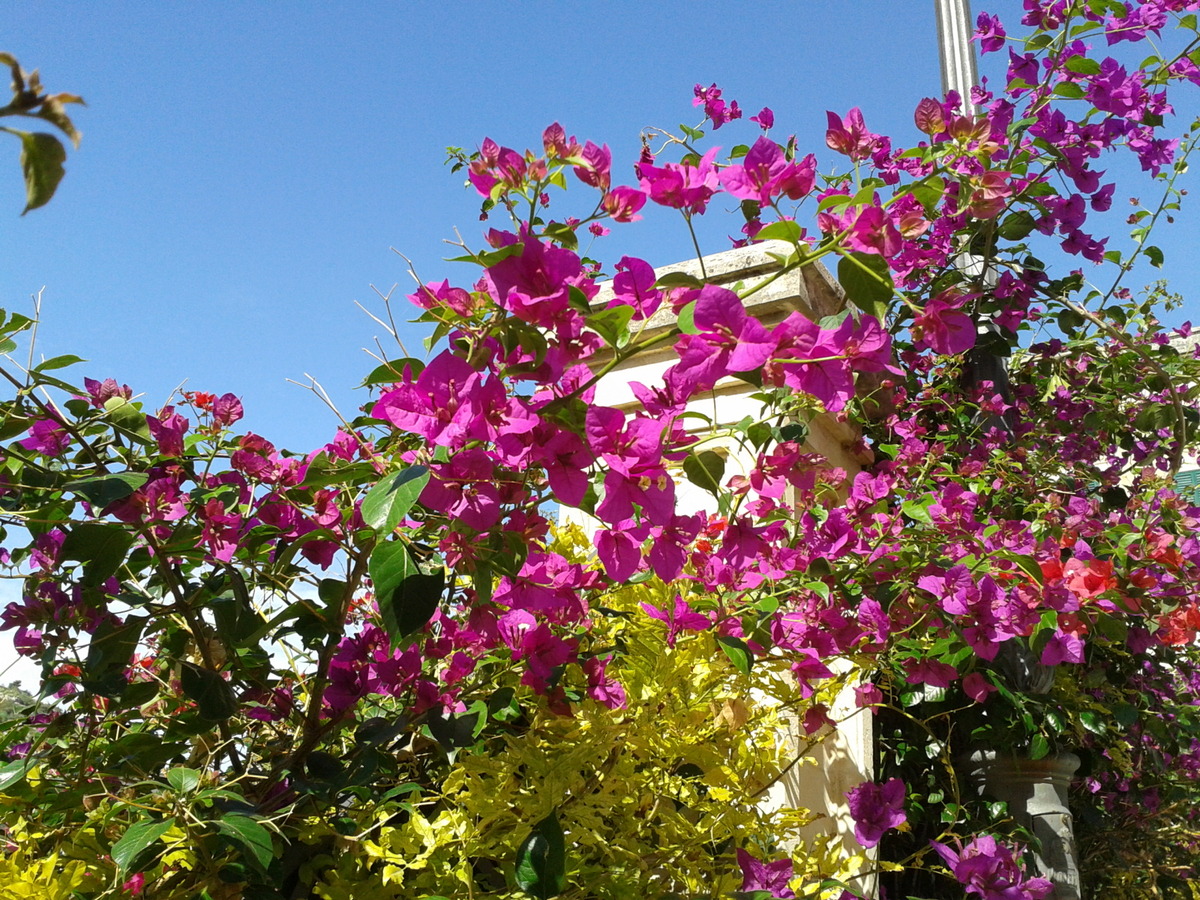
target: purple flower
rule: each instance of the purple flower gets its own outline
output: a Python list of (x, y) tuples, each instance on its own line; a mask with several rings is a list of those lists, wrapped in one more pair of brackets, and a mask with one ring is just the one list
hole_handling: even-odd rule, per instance
[(132, 396), (132, 389), (127, 385), (118, 385), (114, 378), (109, 378), (101, 382), (85, 377), (84, 385), (89, 395), (89, 402), (97, 409), (103, 408), (108, 400), (117, 397), (129, 400)]
[(876, 706), (881, 705), (884, 701), (883, 693), (878, 686), (868, 682), (861, 685), (855, 688), (855, 703), (858, 708), (872, 708)]
[(615, 266), (615, 274), (612, 280), (613, 299), (608, 306), (624, 305), (633, 307), (635, 319), (641, 320), (653, 315), (662, 303), (662, 293), (654, 287), (656, 277), (653, 267), (647, 262), (641, 259), (624, 255)]
[(24, 449), (52, 457), (56, 457), (62, 454), (69, 445), (70, 441), (69, 435), (59, 422), (53, 419), (48, 418), (36, 421), (30, 428), (30, 436), (17, 443)]
[(883, 785), (870, 782), (863, 783), (846, 793), (851, 816), (855, 821), (855, 837), (864, 848), (871, 848), (878, 844), (884, 832), (898, 826), (907, 820), (903, 807), (906, 790), (906, 785), (901, 779), (893, 778)]
[(902, 665), (905, 670), (906, 682), (912, 684), (918, 684), (923, 683), (935, 687), (945, 688), (958, 678), (958, 673), (954, 666), (934, 660), (909, 658), (902, 661)]
[(774, 195), (782, 193), (794, 200), (804, 197), (812, 190), (815, 178), (816, 160), (810, 155), (797, 162), (789, 162), (780, 146), (766, 137), (760, 137), (745, 155), (741, 164), (732, 164), (721, 170), (720, 179), (727, 192), (739, 199), (756, 201), (763, 205), (771, 203)]
[(607, 191), (611, 184), (611, 152), (606, 144), (601, 147), (589, 140), (580, 154), (585, 162), (586, 166), (576, 166), (573, 171), (581, 181), (587, 184), (598, 188), (603, 191)]
[(962, 685), (965, 693), (978, 703), (985, 702), (989, 694), (997, 690), (980, 672), (971, 672), (963, 678)]
[(158, 444), (160, 455), (167, 457), (181, 457), (184, 452), (184, 436), (188, 428), (187, 420), (175, 412), (173, 406), (166, 406), (157, 416), (147, 416), (147, 426)]
[(628, 520), (619, 527), (611, 529), (601, 529), (596, 532), (595, 541), (598, 556), (609, 579), (614, 582), (623, 582), (635, 573), (641, 560), (641, 545), (644, 538), (636, 538), (631, 532), (632, 520)]
[(737, 852), (737, 860), (743, 874), (742, 891), (765, 891), (775, 898), (795, 899), (795, 894), (787, 884), (794, 876), (794, 866), (791, 858), (769, 862), (762, 861), (754, 857), (740, 847)]
[(680, 631), (703, 631), (710, 627), (712, 623), (708, 617), (693, 610), (680, 594), (676, 594), (673, 607), (660, 609), (648, 603), (639, 604), (643, 610), (649, 617), (668, 623), (668, 630), (666, 640), (668, 647), (674, 647)]
[(626, 692), (621, 684), (607, 674), (607, 666), (612, 660), (612, 656), (592, 657), (585, 661), (583, 668), (588, 680), (587, 694), (594, 700), (611, 709), (617, 709), (624, 708), (627, 704)]
[(1045, 646), (1040, 661), (1042, 665), (1054, 666), (1064, 662), (1081, 664), (1084, 660), (1084, 641), (1076, 634), (1063, 632), (1060, 628), (1051, 637)]
[(981, 53), (988, 53), (1000, 50), (1003, 46), (1007, 35), (999, 18), (984, 12), (977, 17), (977, 28), (974, 36), (979, 40)]
[(661, 205), (685, 210), (690, 214), (703, 214), (710, 199), (719, 188), (719, 178), (714, 162), (718, 148), (713, 148), (695, 165), (668, 163), (660, 168), (647, 162), (639, 163), (637, 167), (641, 189), (652, 201)]
[(712, 121), (714, 131), (731, 121), (741, 118), (742, 112), (737, 102), (732, 100), (728, 105), (722, 98), (722, 91), (715, 83), (708, 88), (704, 88), (701, 84), (695, 84), (693, 106), (704, 106), (706, 117)]
[(609, 213), (615, 222), (633, 222), (642, 218), (637, 213), (645, 204), (647, 195), (639, 189), (627, 186), (618, 186), (605, 194), (602, 203), (603, 208)]
[(764, 132), (767, 131), (774, 126), (774, 115), (772, 110), (768, 107), (764, 107), (756, 116), (752, 116), (750, 120), (756, 123), (762, 128)]
[(971, 318), (960, 310), (966, 298), (956, 297), (948, 290), (930, 299), (921, 314), (914, 319), (912, 327), (917, 349), (928, 348), (939, 354), (957, 355), (965, 352), (975, 346), (976, 330)]
[(974, 839), (964, 847), (960, 844), (958, 852), (945, 845), (932, 840), (931, 844), (969, 894), (974, 894), (984, 900), (1042, 900), (1050, 894), (1053, 886), (1048, 880), (1038, 877), (1027, 879), (1022, 867), (1016, 859), (1013, 848), (998, 842), (989, 834)]
[(881, 137), (867, 130), (860, 107), (854, 107), (844, 119), (831, 111), (827, 111), (828, 129), (826, 133), (826, 142), (829, 147), (837, 152), (847, 155), (854, 161), (861, 161), (868, 158), (881, 141)]
[(418, 434), (436, 445), (452, 446), (466, 441), (470, 424), (479, 412), (474, 401), (481, 375), (469, 364), (447, 350), (433, 359), (413, 383), (404, 383), (380, 397), (373, 409), (372, 415), (390, 422), (398, 428)]
[(242, 418), (244, 414), (243, 406), (239, 398), (231, 393), (227, 393), (214, 400), (212, 409), (213, 419), (215, 423), (226, 427), (230, 426)]

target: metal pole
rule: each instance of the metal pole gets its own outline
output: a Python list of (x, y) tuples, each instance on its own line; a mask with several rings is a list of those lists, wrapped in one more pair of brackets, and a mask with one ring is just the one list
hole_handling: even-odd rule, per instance
[[(970, 99), (971, 88), (979, 82), (975, 50), (972, 42), (973, 24), (969, 0), (935, 0), (943, 92), (956, 91), (962, 99), (962, 112), (973, 116), (977, 111)], [(987, 346), (997, 335), (999, 328), (987, 319), (978, 319), (976, 323), (978, 333), (977, 346), (968, 353), (964, 380), (967, 387), (975, 387), (989, 381), (1005, 399), (1011, 401), (1011, 393), (1004, 359)], [(995, 284), (995, 273), (986, 267), (986, 260), (968, 252), (960, 252), (955, 263), (969, 278), (989, 287)], [(997, 428), (1007, 434), (1012, 435), (1014, 423), (1011, 417), (990, 414), (983, 419), (985, 429)]]
[(978, 76), (975, 51), (971, 42), (973, 23), (969, 0), (935, 0), (943, 92), (957, 91), (963, 100), (965, 113), (971, 114), (975, 111), (970, 99), (971, 88), (978, 84)]

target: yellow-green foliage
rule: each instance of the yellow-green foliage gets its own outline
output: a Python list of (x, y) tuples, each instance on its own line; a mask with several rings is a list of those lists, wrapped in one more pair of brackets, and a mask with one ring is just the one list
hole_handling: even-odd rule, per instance
[(95, 890), (100, 886), (95, 865), (80, 859), (70, 859), (58, 853), (40, 856), (26, 833), (24, 821), (17, 821), (7, 832), (8, 852), (0, 854), (0, 900), (70, 900), (78, 891)]
[(540, 706), (524, 732), (506, 736), (486, 753), (459, 756), (438, 796), (396, 819), (393, 808), (376, 813), (380, 827), (345, 846), (319, 895), (328, 899), (426, 897), (518, 898), (511, 872), (518, 847), (533, 825), (555, 809), (566, 835), (568, 884), (562, 898), (719, 897), (742, 884), (734, 853), (739, 846), (762, 858), (778, 858), (795, 847), (798, 890), (831, 877), (851, 878), (846, 855), (835, 841), (797, 846), (799, 829), (813, 818), (806, 810), (768, 809), (763, 796), (795, 756), (779, 706), (766, 698), (795, 695), (794, 681), (783, 660), (758, 660), (747, 678), (726, 661), (711, 632), (682, 634), (673, 649), (665, 646), (663, 624), (638, 609), (644, 601), (663, 608), (672, 603), (676, 589), (651, 580), (603, 598), (611, 614), (597, 615), (588, 641), (593, 649), (621, 648), (609, 671), (628, 691), (628, 708), (614, 711), (585, 698), (571, 716), (559, 716)]

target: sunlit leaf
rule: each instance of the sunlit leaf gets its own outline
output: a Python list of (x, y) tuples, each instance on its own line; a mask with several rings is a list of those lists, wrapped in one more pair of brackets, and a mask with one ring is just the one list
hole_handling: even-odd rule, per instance
[(0, 127), (4, 131), (17, 136), (22, 142), (20, 161), (26, 182), (27, 204), (21, 215), (48, 203), (65, 173), (63, 165), (67, 154), (61, 142), (53, 135), (40, 132), (32, 133), (4, 127)]
[(382, 536), (390, 534), (415, 503), (429, 480), (429, 470), (423, 466), (411, 466), (382, 479), (367, 493), (362, 502), (361, 511), (364, 522)]

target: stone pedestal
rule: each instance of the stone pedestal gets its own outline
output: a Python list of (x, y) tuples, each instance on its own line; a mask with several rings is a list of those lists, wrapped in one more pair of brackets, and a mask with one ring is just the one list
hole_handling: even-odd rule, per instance
[(1071, 815), (1068, 806), (1068, 790), (1073, 775), (1080, 765), (1079, 757), (1069, 752), (1038, 760), (998, 754), (992, 751), (981, 751), (973, 754), (961, 764), (965, 782), (984, 795), (1006, 802), (1010, 813), (1036, 836), (1042, 846), (1035, 857), (1037, 873), (1054, 883), (1053, 900), (1081, 900), (1081, 883)]

